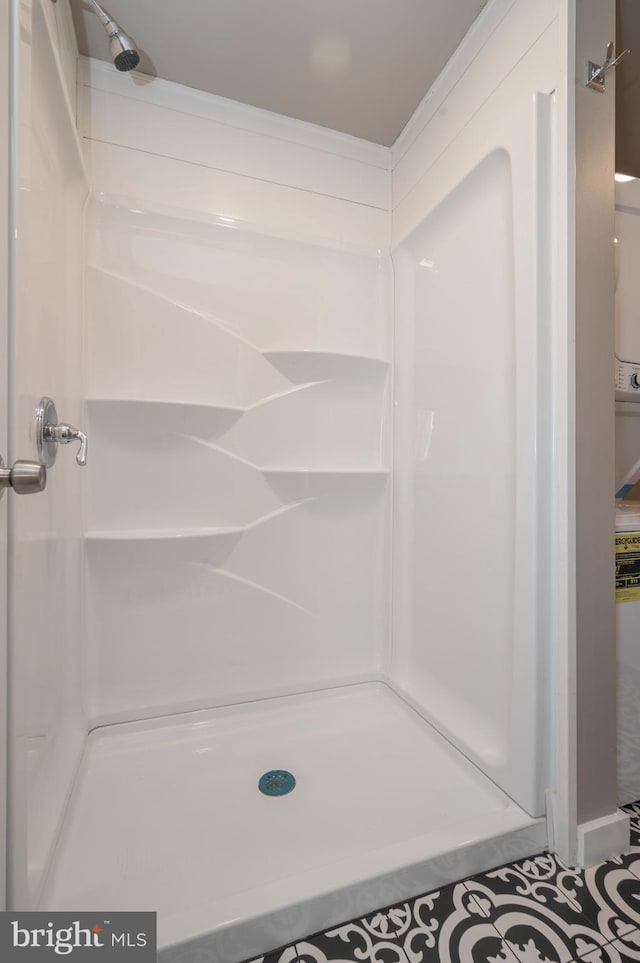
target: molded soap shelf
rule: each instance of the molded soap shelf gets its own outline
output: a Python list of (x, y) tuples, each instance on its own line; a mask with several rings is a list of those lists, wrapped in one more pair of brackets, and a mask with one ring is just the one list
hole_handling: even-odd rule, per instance
[(137, 561), (141, 559), (160, 558), (164, 561), (175, 561), (196, 562), (210, 559), (221, 554), (226, 554), (245, 531), (245, 527), (221, 527), (217, 528), (101, 531), (88, 532), (84, 538), (90, 552), (100, 549), (100, 554), (115, 554), (120, 562), (125, 554), (127, 558)]
[(383, 359), (364, 355), (338, 352), (301, 349), (269, 349), (262, 352), (265, 359), (294, 382), (335, 377), (339, 375), (346, 376), (378, 375), (389, 367), (389, 362)]
[(232, 426), (244, 413), (246, 409), (236, 406), (166, 400), (110, 398), (89, 398), (86, 402), (91, 413), (107, 415), (110, 421), (119, 419), (128, 422), (136, 418), (163, 431), (180, 431), (204, 436), (221, 433)]
[(282, 467), (264, 467), (259, 470), (265, 475), (270, 476), (304, 476), (322, 478), (361, 477), (365, 478), (372, 477), (384, 477), (390, 474), (390, 469), (332, 468), (312, 468), (294, 467), (290, 468)]

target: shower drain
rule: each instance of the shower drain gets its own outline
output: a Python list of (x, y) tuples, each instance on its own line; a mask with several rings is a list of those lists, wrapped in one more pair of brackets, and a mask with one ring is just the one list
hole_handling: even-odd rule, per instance
[(264, 794), (268, 796), (282, 796), (291, 792), (295, 787), (296, 781), (292, 773), (285, 770), (271, 770), (262, 775), (258, 784), (259, 790)]

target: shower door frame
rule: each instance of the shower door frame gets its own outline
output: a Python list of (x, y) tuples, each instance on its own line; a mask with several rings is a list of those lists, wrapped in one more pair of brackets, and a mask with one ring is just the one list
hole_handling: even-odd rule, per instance
[(568, 141), (574, 163), (569, 168), (569, 203), (574, 205), (567, 235), (571, 253), (567, 275), (575, 293), (572, 306), (574, 381), (569, 380), (575, 432), (575, 470), (576, 706), (576, 783), (577, 821), (580, 826), (617, 812), (616, 730), (617, 684), (615, 615), (614, 572), (615, 415), (613, 373), (614, 342), (615, 70), (608, 71), (604, 94), (588, 89), (583, 78), (587, 59), (602, 63), (608, 42), (616, 39), (616, 9), (614, 0), (570, 0), (575, 9), (573, 36), (575, 50), (572, 119)]
[[(13, 25), (11, 14), (11, 0), (0, 0), (0, 62), (3, 66), (0, 72), (0, 173), (0, 224), (4, 226), (0, 233), (0, 453), (6, 461), (8, 457), (8, 336), (11, 301), (11, 277), (10, 264), (12, 195), (14, 188), (11, 176), (12, 129), (11, 129), (13, 86), (11, 81), (12, 63), (10, 56)], [(8, 686), (7, 635), (8, 518), (6, 497), (0, 500), (0, 528), (3, 534), (0, 551), (0, 859), (0, 912), (6, 908), (7, 877), (7, 748), (8, 744), (7, 721)]]
[[(602, 351), (603, 299), (594, 295), (613, 283), (613, 244), (607, 252), (606, 235), (595, 221), (610, 190), (613, 220), (613, 143), (609, 133), (614, 112), (615, 79), (607, 74), (607, 92), (603, 95), (585, 88), (583, 74), (586, 59), (602, 60), (608, 40), (615, 39), (615, 6), (613, 0), (562, 0), (559, 11), (561, 29), (560, 81), (556, 95), (557, 125), (554, 233), (555, 238), (553, 291), (555, 323), (549, 388), (552, 399), (553, 464), (549, 506), (551, 519), (550, 556), (553, 562), (549, 588), (551, 595), (548, 660), (550, 776), (547, 809), (550, 847), (567, 865), (577, 865), (580, 826), (603, 817), (615, 818), (617, 805), (615, 769), (615, 659), (606, 658), (606, 633), (616, 638), (611, 583), (607, 576), (608, 558), (613, 572), (614, 492), (613, 457), (609, 498), (607, 466), (600, 452), (609, 450), (613, 425), (606, 424), (607, 404), (613, 412), (613, 325), (609, 355)], [(599, 279), (594, 291), (591, 278)]]

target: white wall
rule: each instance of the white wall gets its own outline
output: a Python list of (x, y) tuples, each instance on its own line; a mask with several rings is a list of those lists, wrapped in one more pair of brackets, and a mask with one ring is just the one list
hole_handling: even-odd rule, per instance
[[(82, 571), (82, 474), (71, 447), (61, 451), (43, 494), (25, 497), (9, 493), (10, 599), (9, 624), (10, 668), (10, 802), (9, 823), (11, 871), (10, 906), (25, 910), (35, 906), (88, 729), (83, 696), (83, 650), (81, 634)], [(82, 417), (82, 208), (88, 190), (68, 91), (74, 92), (75, 54), (71, 43), (60, 44), (58, 25), (69, 24), (69, 5), (61, 2), (53, 15), (50, 0), (38, 0), (32, 4), (18, 4), (20, 20), (16, 32), (17, 148), (14, 267), (14, 294), (10, 336), (10, 443), (7, 460), (37, 459), (33, 428), (35, 409), (43, 394), (55, 399), (60, 417), (78, 425)]]
[(78, 48), (70, 5), (70, 0), (56, 0), (56, 2), (42, 3), (41, 9), (47, 21), (51, 41), (57, 51), (62, 82), (63, 91), (68, 101), (70, 112), (75, 121), (77, 117), (78, 62)]
[(392, 244), (396, 273), (396, 483), (394, 505), (394, 641), (391, 676), (422, 713), (533, 816), (544, 812), (542, 682), (542, 659), (547, 630), (545, 512), (551, 442), (545, 387), (549, 358), (550, 222), (551, 135), (558, 70), (557, 2), (532, 3), (523, 2), (490, 4), (394, 148)]
[(87, 527), (88, 591), (87, 622), (89, 699), (93, 723), (237, 701), (371, 677), (384, 661), (388, 640), (391, 304), (388, 251), (388, 150), (161, 81), (120, 75), (103, 63), (83, 61), (80, 112), (95, 200), (87, 211), (87, 386), (92, 452), (88, 469)]

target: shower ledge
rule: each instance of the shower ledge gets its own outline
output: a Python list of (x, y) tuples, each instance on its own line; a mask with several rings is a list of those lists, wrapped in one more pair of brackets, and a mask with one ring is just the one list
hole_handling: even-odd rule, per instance
[[(545, 820), (531, 818), (462, 756), (385, 685), (371, 683), (99, 728), (90, 734), (41, 905), (45, 910), (157, 910), (160, 963), (184, 963), (198, 959), (235, 963), (378, 909), (380, 903), (398, 902), (518, 858), (525, 858), (546, 848)], [(290, 770), (298, 781), (294, 791), (278, 800), (258, 793), (259, 776), (274, 768)]]
[(353, 490), (360, 491), (366, 487), (372, 488), (376, 486), (382, 491), (390, 474), (390, 469), (346, 467), (342, 468), (333, 467), (323, 468), (274, 466), (261, 468), (262, 475), (274, 489), (289, 498), (314, 497), (329, 495), (353, 495)]
[(390, 363), (382, 358), (353, 353), (308, 349), (272, 348), (261, 351), (264, 358), (294, 383), (301, 383), (317, 379), (331, 379), (340, 374), (352, 377), (357, 374), (376, 375), (386, 372)]
[(281, 359), (291, 359), (292, 361), (306, 359), (316, 359), (329, 362), (336, 360), (351, 362), (355, 364), (367, 364), (388, 367), (390, 362), (383, 358), (359, 353), (299, 348), (270, 348), (262, 351), (263, 356), (270, 361), (277, 361)]
[(185, 416), (187, 420), (201, 418), (213, 421), (225, 420), (231, 421), (245, 413), (246, 409), (242, 407), (233, 405), (213, 404), (202, 402), (193, 402), (165, 399), (139, 398), (118, 398), (92, 397), (86, 399), (86, 405), (97, 410), (121, 407), (135, 410), (144, 415), (157, 415), (158, 410), (164, 408)]
[(106, 541), (124, 541), (128, 543), (153, 540), (157, 542), (165, 540), (171, 542), (175, 540), (184, 540), (206, 538), (216, 538), (241, 534), (247, 529), (241, 526), (229, 526), (212, 528), (174, 529), (99, 531), (88, 532), (85, 537), (87, 541), (99, 542)]
[(264, 467), (259, 470), (266, 476), (304, 476), (322, 478), (336, 478), (353, 476), (354, 477), (374, 478), (378, 477), (383, 478), (390, 474), (390, 469), (380, 468), (371, 469), (363, 468), (315, 468), (293, 467)]
[(212, 552), (218, 553), (230, 550), (245, 531), (245, 527), (228, 527), (188, 529), (97, 531), (90, 531), (85, 534), (85, 542), (89, 550), (114, 551), (120, 560), (124, 551), (131, 560), (138, 561), (142, 558), (161, 558), (165, 561), (185, 561), (194, 562), (210, 558)]

